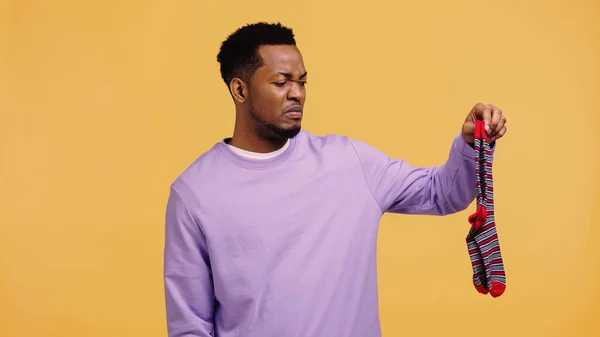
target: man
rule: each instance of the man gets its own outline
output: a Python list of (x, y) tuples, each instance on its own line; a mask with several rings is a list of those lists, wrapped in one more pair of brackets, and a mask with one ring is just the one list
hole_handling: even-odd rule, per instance
[(477, 104), (468, 114), (461, 131), (449, 146), (449, 156), (444, 164), (436, 167), (415, 167), (400, 159), (393, 159), (363, 142), (336, 135), (316, 136), (301, 129), (306, 92), (307, 73), (291, 29), (278, 24), (257, 23), (240, 28), (223, 42), (218, 57), (222, 75), (236, 107), (236, 119), (232, 136), (217, 143), (188, 167), (172, 184), (167, 207), (164, 271), (168, 330), (171, 337), (211, 336), (226, 337), (375, 337), (381, 335), (378, 308), (376, 264), (376, 241), (379, 221), (384, 212), (411, 214), (444, 215), (465, 210), (475, 198), (476, 182), (473, 142), (476, 119), (484, 119), (491, 143), (506, 133), (505, 119), (500, 110), (490, 105)]

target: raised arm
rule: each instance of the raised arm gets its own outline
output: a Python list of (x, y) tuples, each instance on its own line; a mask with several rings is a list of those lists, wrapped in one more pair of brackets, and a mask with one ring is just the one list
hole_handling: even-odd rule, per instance
[(360, 141), (351, 140), (363, 170), (365, 180), (373, 196), (384, 212), (411, 214), (444, 215), (455, 213), (466, 209), (476, 197), (476, 165), (474, 159), (474, 149), (467, 141), (471, 142), (473, 138), (475, 119), (484, 119), (491, 143), (503, 137), (506, 132), (506, 119), (503, 115), (501, 110), (491, 105), (477, 104), (472, 109), (465, 120), (460, 134), (455, 137), (450, 147), (449, 154), (445, 162), (439, 166), (427, 167), (414, 166), (401, 159), (393, 159), (380, 151)]
[(213, 324), (214, 297), (209, 259), (206, 242), (202, 232), (189, 210), (182, 196), (175, 186), (171, 186), (166, 213), (164, 257), (164, 279), (168, 333), (168, 337), (207, 337), (212, 336)]
[(364, 177), (373, 196), (379, 204), (383, 212), (410, 214), (445, 215), (461, 211), (467, 208), (476, 196), (476, 177), (475, 172), (474, 149), (463, 140), (461, 136), (457, 136), (451, 146), (447, 160), (441, 166), (427, 167), (414, 166), (401, 159), (393, 159), (380, 151), (362, 142), (354, 140), (352, 141), (364, 173)]

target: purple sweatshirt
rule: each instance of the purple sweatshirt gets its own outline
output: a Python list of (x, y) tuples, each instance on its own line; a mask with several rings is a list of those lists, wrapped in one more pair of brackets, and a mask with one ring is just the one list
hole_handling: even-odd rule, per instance
[(240, 156), (223, 141), (217, 143), (188, 167), (172, 184), (166, 212), (164, 268), (168, 337), (381, 337), (378, 307), (376, 257), (378, 226), (384, 212), (409, 214), (444, 215), (466, 210), (476, 196), (474, 150), (458, 134), (451, 145), (447, 161), (438, 167), (416, 167), (400, 159), (394, 159), (363, 142), (336, 135), (318, 136), (301, 131), (282, 152), (273, 158), (257, 159)]

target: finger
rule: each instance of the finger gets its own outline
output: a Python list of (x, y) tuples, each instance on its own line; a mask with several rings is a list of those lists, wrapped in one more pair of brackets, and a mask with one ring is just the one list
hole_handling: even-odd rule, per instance
[(498, 136), (497, 134), (496, 139), (502, 138), (505, 134), (507, 131), (507, 127), (505, 126), (498, 132)]
[(501, 130), (502, 126), (500, 126), (500, 124), (502, 117), (502, 111), (498, 108), (492, 105), (490, 105), (491, 110), (492, 108), (492, 113), (490, 125), (490, 135), (494, 135)]
[(506, 117), (503, 115), (502, 115), (497, 125), (494, 129), (493, 131), (493, 135), (498, 135), (505, 126), (506, 121)]
[(488, 142), (491, 143), (503, 137), (507, 130), (507, 128), (505, 125), (498, 133), (497, 135), (493, 136), (488, 139)]

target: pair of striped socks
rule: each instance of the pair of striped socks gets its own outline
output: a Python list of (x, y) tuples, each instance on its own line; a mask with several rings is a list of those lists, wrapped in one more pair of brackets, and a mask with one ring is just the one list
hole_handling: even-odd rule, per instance
[(473, 283), (478, 292), (485, 294), (489, 293), (493, 297), (501, 296), (506, 287), (506, 277), (495, 223), (493, 193), (492, 166), (492, 155), (483, 121), (476, 120), (474, 143), (477, 180), (476, 186), (477, 192), (477, 209), (468, 219), (471, 227), (466, 240), (473, 270)]

